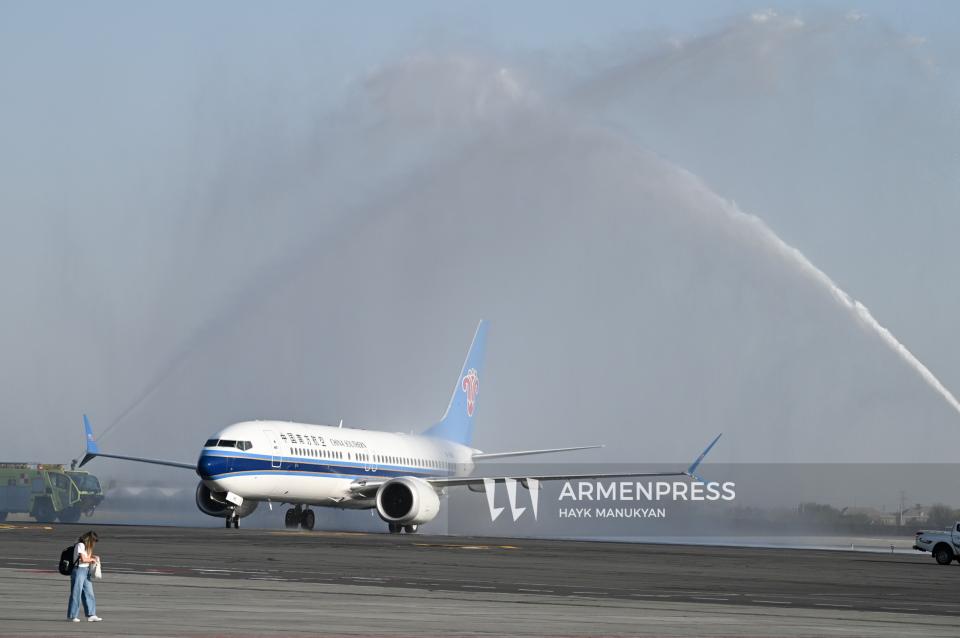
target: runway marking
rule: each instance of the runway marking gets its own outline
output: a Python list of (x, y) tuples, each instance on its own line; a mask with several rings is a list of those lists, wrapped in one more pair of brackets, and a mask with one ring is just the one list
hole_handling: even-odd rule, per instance
[(0, 525), (0, 531), (19, 530), (28, 530), (51, 531), (54, 529), (50, 526), (22, 525), (5, 523)]
[(894, 611), (918, 611), (920, 608), (904, 607), (882, 607), (879, 609)]
[(730, 599), (726, 598), (718, 597), (698, 596), (693, 596), (690, 598), (694, 600), (713, 601), (726, 601)]
[(852, 608), (852, 605), (844, 604), (819, 603), (814, 603), (815, 606), (833, 607), (840, 608)]
[(414, 543), (414, 546), (421, 547), (425, 547), (451, 549), (479, 550), (496, 549), (519, 549), (519, 547), (510, 545), (478, 545), (456, 544), (432, 543)]
[[(243, 573), (236, 570), (227, 569), (207, 568), (194, 568), (194, 571), (212, 573)], [(251, 572), (245, 572), (248, 573), (253, 573)]]
[(460, 586), (464, 588), (479, 589), (495, 589), (497, 588), (493, 586), (473, 585), (467, 585), (465, 584)]
[(749, 602), (753, 603), (764, 604), (771, 604), (790, 605), (793, 603), (788, 601), (783, 601), (761, 600), (758, 599), (749, 601)]
[(518, 591), (526, 592), (545, 593), (553, 593), (553, 590), (541, 589), (518, 588)]

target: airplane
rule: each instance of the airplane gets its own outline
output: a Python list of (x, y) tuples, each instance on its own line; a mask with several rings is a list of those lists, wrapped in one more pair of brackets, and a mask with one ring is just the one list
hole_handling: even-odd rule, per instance
[(232, 424), (209, 436), (195, 464), (103, 452), (96, 441), (87, 415), (82, 415), (87, 447), (80, 467), (98, 456), (192, 470), (201, 478), (196, 491), (196, 505), (206, 515), (225, 518), (225, 528), (239, 528), (239, 519), (249, 515), (263, 502), (290, 505), (285, 514), (285, 527), (313, 530), (317, 517), (311, 507), (331, 507), (347, 509), (375, 509), (391, 533), (413, 533), (436, 517), (447, 488), (465, 486), (476, 492), (484, 492), (502, 482), (515, 489), (517, 483), (529, 490), (538, 489), (540, 481), (643, 477), (685, 477), (704, 482), (695, 472), (705, 456), (719, 440), (719, 434), (686, 470), (672, 472), (614, 473), (480, 477), (472, 475), (478, 463), (489, 460), (599, 448), (595, 445), (487, 453), (471, 447), (478, 404), (488, 322), (480, 321), (445, 413), (439, 422), (418, 435), (346, 427), (278, 421), (249, 421)]

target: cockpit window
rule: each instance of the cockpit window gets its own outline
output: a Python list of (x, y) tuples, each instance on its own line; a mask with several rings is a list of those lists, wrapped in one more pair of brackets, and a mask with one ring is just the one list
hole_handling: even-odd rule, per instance
[(248, 450), (252, 448), (252, 442), (248, 441), (243, 441), (220, 439), (222, 440), (210, 439), (205, 443), (205, 447), (236, 448), (242, 450)]

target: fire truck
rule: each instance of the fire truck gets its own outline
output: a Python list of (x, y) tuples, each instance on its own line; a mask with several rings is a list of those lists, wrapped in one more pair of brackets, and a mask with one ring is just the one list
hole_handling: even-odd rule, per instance
[(83, 514), (90, 516), (103, 499), (102, 488), (97, 478), (88, 472), (68, 469), (63, 464), (44, 464), (0, 462), (0, 522), (6, 520), (8, 514), (26, 513), (40, 522), (52, 522), (56, 520), (66, 523), (77, 523)]

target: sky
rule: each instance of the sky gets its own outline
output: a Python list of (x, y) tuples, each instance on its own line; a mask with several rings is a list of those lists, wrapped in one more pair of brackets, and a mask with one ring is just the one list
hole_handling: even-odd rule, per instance
[[(0, 417), (6, 459), (65, 461), (81, 453), (80, 415), (88, 412), (105, 448), (191, 460), (209, 434), (236, 420), (270, 418), (419, 431), (440, 417), (477, 320), (492, 321), (476, 445), (488, 451), (606, 442), (581, 458), (590, 462), (686, 461), (720, 430), (727, 434), (713, 454), (720, 462), (934, 462), (950, 460), (960, 438), (960, 416), (944, 394), (960, 386), (956, 242), (960, 167), (955, 3), (604, 3), (386, 3), (364, 6), (312, 3), (115, 4), (0, 3), (0, 281), (5, 301), (0, 327)], [(883, 329), (871, 324), (844, 294), (862, 302)]]

